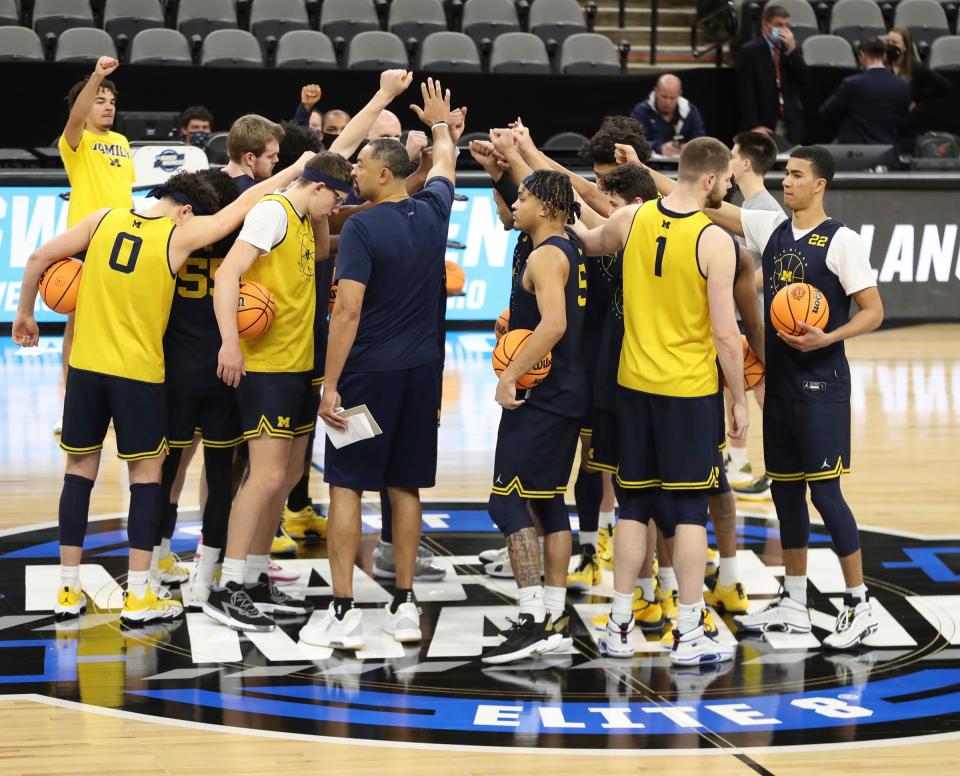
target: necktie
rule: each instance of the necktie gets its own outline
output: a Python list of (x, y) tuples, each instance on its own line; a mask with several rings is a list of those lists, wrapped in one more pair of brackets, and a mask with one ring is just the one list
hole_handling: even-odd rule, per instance
[(775, 73), (775, 77), (778, 93), (778, 102), (779, 100), (778, 110), (779, 116), (782, 118), (784, 114), (784, 104), (782, 91), (781, 64), (782, 52), (779, 46), (773, 46), (773, 58)]

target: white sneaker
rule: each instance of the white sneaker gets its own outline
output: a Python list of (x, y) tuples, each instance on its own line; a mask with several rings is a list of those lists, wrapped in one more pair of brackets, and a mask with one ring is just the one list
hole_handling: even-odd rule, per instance
[(181, 591), (185, 607), (191, 610), (202, 610), (204, 604), (209, 598), (212, 585), (212, 582), (208, 585), (200, 581), (195, 577), (189, 589), (189, 594), (186, 594), (182, 586)]
[(735, 616), (734, 621), (742, 630), (753, 632), (762, 632), (807, 633), (811, 632), (811, 622), (809, 612), (806, 606), (794, 601), (784, 592), (761, 611), (750, 614)]
[(635, 626), (635, 619), (631, 616), (628, 622), (620, 624), (614, 622), (612, 612), (608, 619), (605, 631), (598, 641), (598, 647), (600, 654), (616, 658), (632, 658), (635, 652), (631, 638), (631, 634)]
[(336, 618), (334, 604), (331, 602), (327, 611), (317, 622), (313, 622), (302, 628), (299, 634), (299, 640), (310, 645), (354, 650), (364, 647), (364, 639), (362, 633), (362, 611), (356, 608), (348, 610), (340, 621)]
[(868, 601), (855, 599), (844, 595), (844, 609), (837, 618), (833, 632), (824, 639), (823, 646), (835, 650), (850, 650), (860, 645), (863, 640), (878, 629), (878, 622)]
[(702, 624), (684, 634), (675, 633), (674, 643), (670, 655), (671, 664), (682, 666), (696, 666), (714, 663), (720, 663), (732, 660), (736, 650), (736, 644), (721, 644), (716, 638), (706, 635)]
[(395, 613), (390, 613), (390, 604), (385, 605), (385, 612), (383, 630), (397, 641), (401, 643), (421, 641), (420, 617), (421, 611), (415, 603), (406, 602), (399, 605)]
[(749, 486), (754, 480), (751, 463), (748, 461), (738, 467), (728, 456), (726, 463), (726, 470), (728, 482), (732, 488)]
[(506, 546), (503, 547), (498, 549), (485, 550), (479, 553), (478, 557), (481, 563), (485, 564), (508, 560), (508, 551)]
[(484, 570), (487, 575), (497, 578), (513, 578), (514, 576), (509, 557), (505, 557), (504, 559), (484, 564)]

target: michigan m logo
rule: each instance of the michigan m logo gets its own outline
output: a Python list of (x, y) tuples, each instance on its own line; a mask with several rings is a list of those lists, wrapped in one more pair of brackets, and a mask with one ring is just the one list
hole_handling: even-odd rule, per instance
[(277, 421), (277, 428), (283, 428), (290, 429), (290, 416), (278, 416)]

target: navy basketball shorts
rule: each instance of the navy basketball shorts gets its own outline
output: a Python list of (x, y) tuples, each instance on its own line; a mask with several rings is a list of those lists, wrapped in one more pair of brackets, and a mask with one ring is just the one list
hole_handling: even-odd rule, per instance
[(668, 491), (709, 490), (718, 486), (720, 470), (717, 445), (718, 405), (716, 395), (688, 398), (655, 395), (618, 386), (616, 399), (619, 434), (619, 462), (617, 481), (624, 489), (661, 488)]
[(614, 412), (594, 406), (593, 411), (593, 428), (587, 466), (588, 470), (616, 473), (618, 460), (619, 436), (617, 425), (617, 417)]
[(153, 458), (163, 455), (168, 451), (166, 399), (164, 383), (151, 383), (97, 373), (72, 367), (68, 370), (60, 447), (68, 453), (77, 454), (91, 453), (101, 449), (111, 418), (114, 423), (119, 459), (131, 461)]
[(360, 491), (376, 491), (391, 487), (413, 489), (434, 487), (437, 464), (437, 419), (440, 397), (437, 364), (432, 363), (410, 369), (375, 372), (349, 372), (342, 375), (337, 388), (344, 408), (365, 405), (382, 431), (380, 435), (336, 449), (327, 438), (325, 450), (324, 479), (328, 484)]
[(799, 400), (768, 394), (765, 400), (763, 416), (763, 436), (766, 476), (775, 482), (821, 481), (835, 478), (849, 473), (851, 456), (851, 415), (849, 402), (814, 402)]
[(168, 435), (169, 445), (174, 448), (185, 448), (190, 446), (197, 431), (201, 433), (204, 446), (215, 448), (232, 448), (243, 442), (238, 404), (235, 389), (222, 383), (214, 389), (203, 394), (193, 394), (183, 386), (167, 382), (166, 387), (168, 418)]
[(316, 421), (316, 413), (312, 411), (310, 373), (284, 373), (248, 372), (241, 380), (236, 392), (240, 413), (242, 435), (245, 440), (255, 439), (262, 434), (277, 438), (292, 438), (307, 435), (313, 431)]
[(717, 454), (716, 458), (719, 471), (719, 476), (717, 485), (710, 490), (711, 494), (724, 494), (731, 490), (726, 472), (726, 468), (724, 460), (727, 442), (726, 435), (724, 393), (722, 389), (717, 393)]
[(515, 493), (525, 499), (546, 499), (565, 493), (575, 457), (580, 435), (580, 418), (568, 417), (526, 405), (522, 405), (514, 410), (503, 410), (499, 427), (495, 455), (493, 493), (506, 496)]
[(580, 420), (580, 434), (584, 436), (592, 435), (596, 422), (596, 409), (593, 402), (594, 387), (596, 382), (596, 373), (588, 372), (586, 374), (587, 379), (586, 381), (588, 393), (587, 402), (588, 409)]

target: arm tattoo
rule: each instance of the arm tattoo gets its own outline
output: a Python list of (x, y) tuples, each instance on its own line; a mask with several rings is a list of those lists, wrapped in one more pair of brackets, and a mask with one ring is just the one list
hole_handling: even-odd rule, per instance
[(541, 581), (540, 546), (535, 529), (531, 527), (526, 527), (510, 535), (506, 539), (509, 557), (518, 588), (539, 586)]

